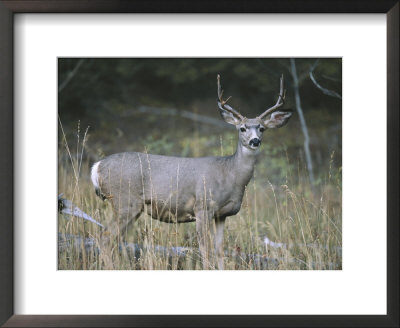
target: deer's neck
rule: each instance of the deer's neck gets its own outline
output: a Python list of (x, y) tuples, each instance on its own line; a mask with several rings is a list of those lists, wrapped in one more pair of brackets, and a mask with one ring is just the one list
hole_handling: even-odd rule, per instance
[(239, 142), (237, 148), (236, 153), (232, 157), (232, 163), (235, 168), (234, 173), (235, 171), (235, 178), (236, 182), (244, 186), (248, 184), (253, 175), (255, 165), (257, 160), (257, 156), (259, 152), (258, 150), (254, 151), (249, 149), (244, 146)]

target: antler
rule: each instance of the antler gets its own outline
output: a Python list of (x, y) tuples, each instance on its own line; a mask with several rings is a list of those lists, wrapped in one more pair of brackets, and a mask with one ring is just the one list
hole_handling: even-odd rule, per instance
[(280, 79), (280, 92), (276, 104), (268, 109), (260, 115), (257, 118), (261, 120), (266, 116), (271, 113), (273, 112), (284, 104), (285, 97), (286, 93), (286, 91), (283, 87), (284, 81), (283, 74)]
[(228, 100), (232, 97), (231, 96), (229, 97), (225, 100), (224, 101), (222, 97), (224, 92), (221, 88), (220, 81), (220, 76), (218, 73), (217, 78), (217, 84), (218, 90), (217, 88), (218, 97), (218, 101), (221, 108), (231, 113), (236, 116), (241, 120), (245, 119), (244, 118), (241, 114), (227, 104)]

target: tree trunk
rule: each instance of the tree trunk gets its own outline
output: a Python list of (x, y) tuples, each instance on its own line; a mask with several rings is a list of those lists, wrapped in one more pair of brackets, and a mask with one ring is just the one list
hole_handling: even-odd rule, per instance
[(300, 120), (301, 126), (302, 131), (304, 136), (304, 148), (306, 159), (307, 168), (311, 184), (314, 185), (315, 182), (313, 172), (313, 168), (311, 154), (309, 146), (309, 137), (307, 125), (304, 116), (303, 111), (301, 107), (301, 102), (299, 88), (299, 84), (296, 67), (295, 59), (291, 58), (290, 60), (291, 66), (291, 70), (293, 81), (294, 91), (295, 95), (296, 109)]

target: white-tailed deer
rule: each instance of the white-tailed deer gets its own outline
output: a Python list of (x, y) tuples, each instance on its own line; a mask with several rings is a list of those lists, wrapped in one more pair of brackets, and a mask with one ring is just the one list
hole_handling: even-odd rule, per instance
[(111, 200), (116, 216), (109, 230), (116, 235), (122, 235), (136, 220), (145, 209), (155, 219), (170, 223), (176, 223), (196, 221), (197, 235), (204, 268), (209, 268), (210, 238), (215, 241), (215, 251), (218, 261), (218, 268), (223, 270), (223, 250), (224, 224), (226, 217), (237, 214), (240, 209), (245, 188), (252, 176), (263, 133), (267, 129), (283, 127), (287, 122), (293, 113), (276, 110), (284, 104), (285, 94), (282, 75), (280, 82), (280, 92), (276, 104), (255, 118), (248, 119), (227, 104), (228, 99), (223, 101), (219, 74), (217, 78), (218, 98), (217, 102), (221, 116), (226, 122), (235, 126), (238, 131), (239, 138), (235, 155), (222, 157), (181, 158), (134, 152), (116, 153), (105, 158), (92, 165), (91, 178), (98, 195), (105, 199)]

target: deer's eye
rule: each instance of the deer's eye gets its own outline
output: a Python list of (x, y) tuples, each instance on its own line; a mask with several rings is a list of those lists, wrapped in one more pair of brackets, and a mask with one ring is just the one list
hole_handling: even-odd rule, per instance
[(246, 128), (242, 127), (240, 129), (241, 132), (245, 132), (246, 130)]
[(264, 132), (265, 130), (265, 128), (261, 127), (259, 128), (260, 132)]

